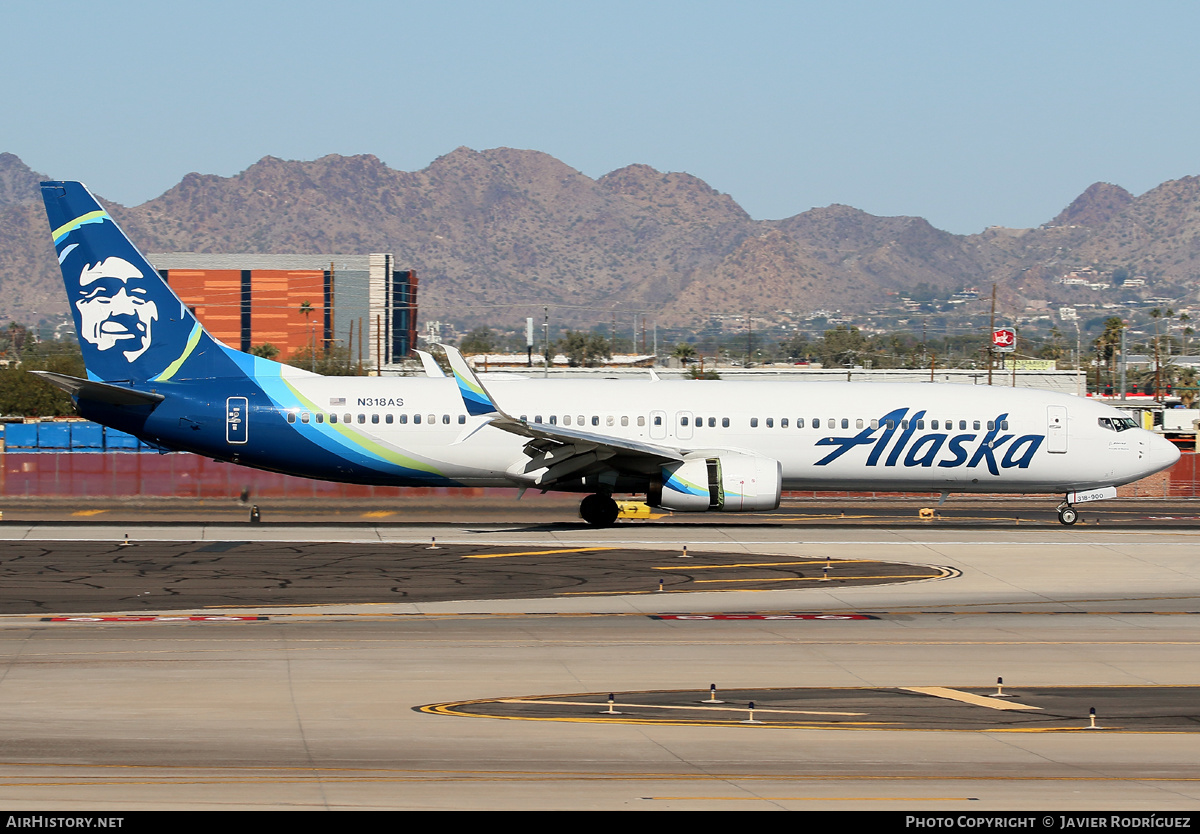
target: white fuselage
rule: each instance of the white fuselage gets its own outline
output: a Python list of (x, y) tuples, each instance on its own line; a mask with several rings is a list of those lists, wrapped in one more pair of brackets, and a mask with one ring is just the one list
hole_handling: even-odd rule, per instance
[[(1164, 468), (1179, 458), (1177, 450), (1162, 438), (1139, 428), (1116, 430), (1105, 424), (1123, 415), (1111, 407), (1084, 399), (1026, 389), (957, 385), (752, 381), (504, 380), (493, 376), (486, 381), (489, 391), (506, 413), (524, 420), (676, 449), (686, 457), (736, 452), (779, 460), (784, 489), (879, 489), (966, 492), (1062, 492), (1128, 483)], [(490, 418), (469, 416), (452, 378), (399, 378), (299, 377), (289, 381), (315, 411), (327, 412), (319, 426), (311, 416), (310, 431), (353, 432), (396, 453), (431, 463), (444, 477), (467, 486), (520, 486), (532, 483), (536, 473), (524, 472), (526, 439), (488, 425)]]

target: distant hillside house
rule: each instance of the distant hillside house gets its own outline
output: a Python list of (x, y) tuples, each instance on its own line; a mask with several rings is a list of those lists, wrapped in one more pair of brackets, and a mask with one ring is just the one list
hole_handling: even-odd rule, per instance
[(147, 257), (213, 336), (230, 346), (247, 352), (268, 343), (279, 349), (279, 361), (315, 349), (320, 356), (329, 347), (349, 348), (351, 358), (369, 367), (386, 366), (410, 356), (417, 337), (417, 277), (414, 270), (395, 270), (393, 256), (384, 252), (365, 255), (296, 255), (161, 253)]

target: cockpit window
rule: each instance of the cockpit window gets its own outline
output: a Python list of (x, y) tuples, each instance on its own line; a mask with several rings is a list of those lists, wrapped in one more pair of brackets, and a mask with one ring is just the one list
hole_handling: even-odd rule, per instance
[(1103, 428), (1117, 432), (1122, 432), (1129, 429), (1136, 428), (1137, 424), (1133, 418), (1127, 417), (1112, 418), (1104, 417), (1098, 418), (1099, 425)]

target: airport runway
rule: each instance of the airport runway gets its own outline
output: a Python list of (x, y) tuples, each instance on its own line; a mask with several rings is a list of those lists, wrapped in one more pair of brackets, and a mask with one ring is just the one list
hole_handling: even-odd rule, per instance
[[(933, 527), (629, 524), (599, 531), (572, 524), (279, 525), (127, 524), (44, 525), (5, 521), (0, 527), (0, 562), (9, 605), (21, 584), (39, 591), (37, 611), (0, 615), (0, 799), (9, 809), (284, 808), (466, 808), (1012, 810), (1193, 810), (1200, 805), (1200, 698), (1200, 538), (1186, 527)], [(497, 557), (427, 574), (422, 588), (457, 582), (471, 593), (400, 601), (355, 600), (339, 584), (338, 558), (365, 568), (343, 571), (363, 594), (389, 571), (387, 554), (420, 554), (435, 536), (450, 564), (481, 553)], [(823, 583), (812, 571), (824, 561), (914, 569), (891, 584)], [(175, 604), (169, 587), (198, 576), (242, 590), (242, 599)], [(309, 575), (302, 604), (280, 588), (258, 595), (247, 577)], [(713, 683), (735, 711), (692, 717)], [(700, 590), (709, 570), (755, 590)], [(497, 598), (479, 584), (538, 587), (537, 594)], [(1040, 713), (987, 705), (999, 676), (1009, 704), (1040, 708)], [(132, 600), (153, 586), (155, 601), (113, 609), (111, 588)], [(649, 577), (681, 574), (688, 579), (660, 592)], [(69, 600), (66, 619), (52, 617), (55, 599)], [(757, 695), (756, 724), (740, 713)], [(622, 715), (604, 716), (609, 692)], [(101, 604), (86, 611), (89, 582)], [(563, 582), (581, 577), (584, 592)]]

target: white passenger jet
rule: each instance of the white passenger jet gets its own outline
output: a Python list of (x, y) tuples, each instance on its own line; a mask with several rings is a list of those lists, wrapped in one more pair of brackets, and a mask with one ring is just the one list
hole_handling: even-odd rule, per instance
[(1109, 406), (1074, 397), (1022, 389), (926, 384), (876, 384), (780, 381), (730, 382), (585, 380), (479, 380), (456, 349), (446, 348), (453, 376), (419, 378), (325, 377), (234, 350), (211, 337), (81, 183), (47, 181), (41, 188), (89, 379), (46, 373), (41, 376), (72, 394), (80, 415), (134, 435), (165, 451), (185, 451), (261, 469), (332, 481), (401, 486), (505, 487), (585, 493), (580, 514), (590, 525), (610, 525), (619, 514), (613, 494), (644, 494), (649, 505), (677, 511), (760, 512), (776, 508), (783, 490), (855, 490), (957, 493), (1063, 493), (1058, 519), (1072, 525), (1077, 502), (1114, 497), (1118, 486), (1162, 470), (1180, 458), (1174, 446)]

